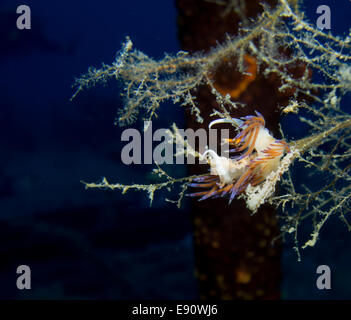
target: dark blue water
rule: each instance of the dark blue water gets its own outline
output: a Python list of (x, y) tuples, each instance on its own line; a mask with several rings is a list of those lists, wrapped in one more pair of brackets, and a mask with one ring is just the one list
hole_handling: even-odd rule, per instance
[[(186, 205), (180, 210), (163, 200), (163, 194), (158, 194), (151, 209), (144, 193), (133, 193), (122, 196), (117, 192), (85, 190), (80, 180), (99, 182), (104, 175), (112, 182), (137, 183), (150, 179), (149, 168), (135, 166), (126, 168), (121, 162), (120, 153), (122, 145), (120, 141), (121, 129), (114, 126), (117, 109), (123, 106), (119, 94), (121, 88), (115, 83), (83, 92), (72, 102), (68, 101), (74, 92), (71, 87), (75, 77), (85, 72), (89, 66), (100, 66), (102, 62), (111, 63), (126, 36), (130, 36), (136, 48), (155, 58), (161, 58), (165, 52), (174, 53), (180, 49), (177, 39), (176, 10), (172, 1), (159, 0), (149, 1), (49, 1), (39, 0), (26, 2), (32, 9), (32, 30), (16, 30), (16, 7), (23, 2), (9, 0), (0, 2), (0, 147), (0, 298), (17, 299), (140, 299), (144, 298), (185, 299), (198, 298), (198, 293), (194, 270), (190, 216)], [(282, 263), (284, 273), (282, 291), (284, 298), (347, 298), (351, 296), (350, 248), (351, 235), (336, 218), (323, 229), (318, 246), (302, 253), (302, 262), (297, 262), (295, 253), (289, 245), (284, 252)], [(333, 15), (332, 26), (336, 32), (345, 32), (350, 26), (351, 3), (347, 1), (328, 1), (331, 6)], [(333, 273), (333, 290), (321, 292), (315, 288), (316, 269), (319, 264), (329, 264)], [(32, 289), (20, 291), (16, 286), (16, 267), (23, 264), (30, 265), (32, 272)], [(169, 107), (159, 116), (182, 122), (182, 109)], [(310, 16), (314, 19), (315, 3), (307, 6)], [(180, 177), (186, 168), (178, 167)], [(157, 126), (170, 125), (159, 120)]]

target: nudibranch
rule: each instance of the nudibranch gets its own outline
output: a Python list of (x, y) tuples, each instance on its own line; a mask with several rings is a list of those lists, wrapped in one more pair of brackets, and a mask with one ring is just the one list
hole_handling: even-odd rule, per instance
[(205, 176), (195, 178), (188, 186), (200, 188), (206, 188), (207, 190), (190, 194), (189, 196), (201, 196), (200, 200), (204, 200), (208, 198), (225, 197), (229, 197), (229, 203), (238, 195), (244, 192), (249, 185), (256, 186), (262, 183), (270, 173), (278, 169), (280, 161), (284, 154), (290, 151), (289, 145), (283, 140), (278, 140), (273, 137), (265, 126), (265, 121), (263, 117), (259, 112), (255, 111), (256, 116), (247, 116), (239, 119), (235, 118), (229, 119), (218, 119), (211, 122), (209, 128), (220, 123), (232, 123), (239, 131), (235, 137), (226, 141), (235, 148), (228, 151), (240, 154), (232, 158), (219, 156), (214, 150), (207, 150), (202, 154), (207, 160), (210, 167), (210, 174)]

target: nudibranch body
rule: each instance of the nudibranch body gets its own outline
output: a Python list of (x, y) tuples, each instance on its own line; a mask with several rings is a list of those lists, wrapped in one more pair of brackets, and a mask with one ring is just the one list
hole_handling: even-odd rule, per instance
[(202, 156), (206, 157), (210, 166), (210, 175), (196, 178), (190, 185), (191, 187), (206, 188), (210, 190), (190, 194), (190, 196), (201, 196), (200, 201), (212, 197), (220, 197), (229, 196), (229, 203), (233, 200), (235, 196), (244, 192), (249, 185), (256, 186), (263, 182), (267, 176), (278, 168), (281, 159), (284, 154), (290, 150), (288, 144), (283, 140), (278, 140), (273, 137), (265, 126), (265, 121), (262, 115), (256, 111), (256, 116), (247, 116), (240, 119), (219, 119), (210, 123), (210, 128), (214, 125), (220, 123), (232, 123), (238, 128), (239, 132), (234, 138), (228, 140), (229, 144), (234, 146), (231, 152), (242, 153), (234, 158), (220, 157), (214, 150), (206, 150)]

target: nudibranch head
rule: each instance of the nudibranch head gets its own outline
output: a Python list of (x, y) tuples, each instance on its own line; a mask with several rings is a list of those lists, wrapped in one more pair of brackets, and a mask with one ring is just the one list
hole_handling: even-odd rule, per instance
[(207, 160), (210, 167), (210, 175), (197, 178), (188, 186), (202, 188), (209, 188), (209, 190), (190, 194), (190, 196), (201, 196), (200, 201), (212, 197), (220, 197), (229, 196), (230, 202), (238, 195), (244, 192), (249, 185), (254, 186), (258, 185), (264, 181), (267, 176), (278, 168), (281, 159), (284, 154), (290, 150), (288, 144), (283, 140), (278, 140), (273, 137), (265, 126), (265, 121), (262, 115), (256, 111), (256, 116), (247, 116), (240, 119), (217, 119), (210, 123), (209, 127), (219, 123), (231, 123), (239, 130), (238, 134), (232, 139), (228, 140), (229, 144), (235, 146), (230, 151), (242, 154), (233, 158), (222, 157), (212, 150), (205, 151), (203, 155)]

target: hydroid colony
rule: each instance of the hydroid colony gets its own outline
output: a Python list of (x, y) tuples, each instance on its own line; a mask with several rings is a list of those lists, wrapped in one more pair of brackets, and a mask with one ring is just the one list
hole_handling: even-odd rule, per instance
[[(351, 231), (346, 215), (349, 210), (351, 195), (351, 143), (351, 124), (350, 107), (343, 103), (351, 88), (351, 34), (342, 37), (323, 32), (304, 19), (304, 14), (299, 8), (298, 1), (280, 0), (274, 9), (263, 4), (265, 10), (256, 21), (247, 21), (236, 37), (231, 37), (206, 54), (190, 55), (186, 52), (180, 52), (174, 56), (166, 55), (161, 61), (155, 61), (143, 53), (132, 48), (132, 42), (128, 37), (112, 65), (103, 65), (100, 69), (90, 68), (88, 72), (76, 81), (77, 92), (115, 77), (126, 85), (123, 93), (125, 104), (115, 122), (119, 125), (129, 124), (140, 118), (151, 121), (164, 101), (170, 100), (189, 109), (199, 123), (203, 120), (194, 92), (198, 86), (206, 85), (210, 87), (217, 102), (212, 114), (216, 124), (223, 122), (232, 123), (237, 137), (231, 141), (238, 155), (231, 159), (222, 159), (213, 151), (209, 150), (202, 154), (190, 148), (186, 150), (196, 156), (208, 158), (210, 174), (205, 172), (202, 176), (175, 178), (158, 166), (154, 171), (162, 180), (156, 184), (111, 184), (105, 179), (100, 183), (85, 183), (87, 188), (98, 188), (121, 189), (123, 194), (129, 190), (143, 190), (147, 192), (151, 202), (156, 191), (164, 188), (174, 192), (175, 186), (180, 185), (179, 198), (175, 201), (179, 207), (184, 195), (191, 192), (203, 199), (218, 196), (227, 198), (240, 197), (246, 201), (248, 207), (254, 212), (266, 201), (281, 208), (282, 234), (294, 234), (297, 252), (300, 246), (297, 235), (298, 226), (305, 218), (312, 218), (313, 223), (311, 237), (302, 244), (303, 248), (315, 245), (322, 227), (331, 215), (338, 215)], [(237, 61), (236, 69), (242, 73), (245, 80), (235, 93), (239, 95), (242, 90), (247, 90), (247, 85), (256, 72), (266, 76), (274, 74), (281, 80), (280, 90), (293, 92), (289, 105), (281, 106), (282, 116), (296, 115), (299, 121), (309, 126), (309, 133), (304, 139), (285, 141), (276, 139), (265, 129), (264, 120), (260, 115), (249, 114), (243, 119), (233, 119), (230, 115), (230, 110), (246, 106), (235, 100), (235, 95), (226, 94), (214, 83), (213, 78), (216, 68), (226, 60)], [(308, 175), (308, 181), (324, 181), (317, 184), (306, 183), (301, 185), (294, 184), (296, 179), (290, 170), (295, 162), (299, 162), (299, 170)], [(178, 129), (174, 124), (169, 132), (171, 138), (179, 142)], [(304, 71), (298, 78), (292, 74), (291, 68), (301, 66)], [(206, 187), (201, 191), (188, 191), (188, 187)], [(278, 181), (281, 187), (278, 194), (276, 188)], [(250, 61), (249, 72), (247, 66)]]

